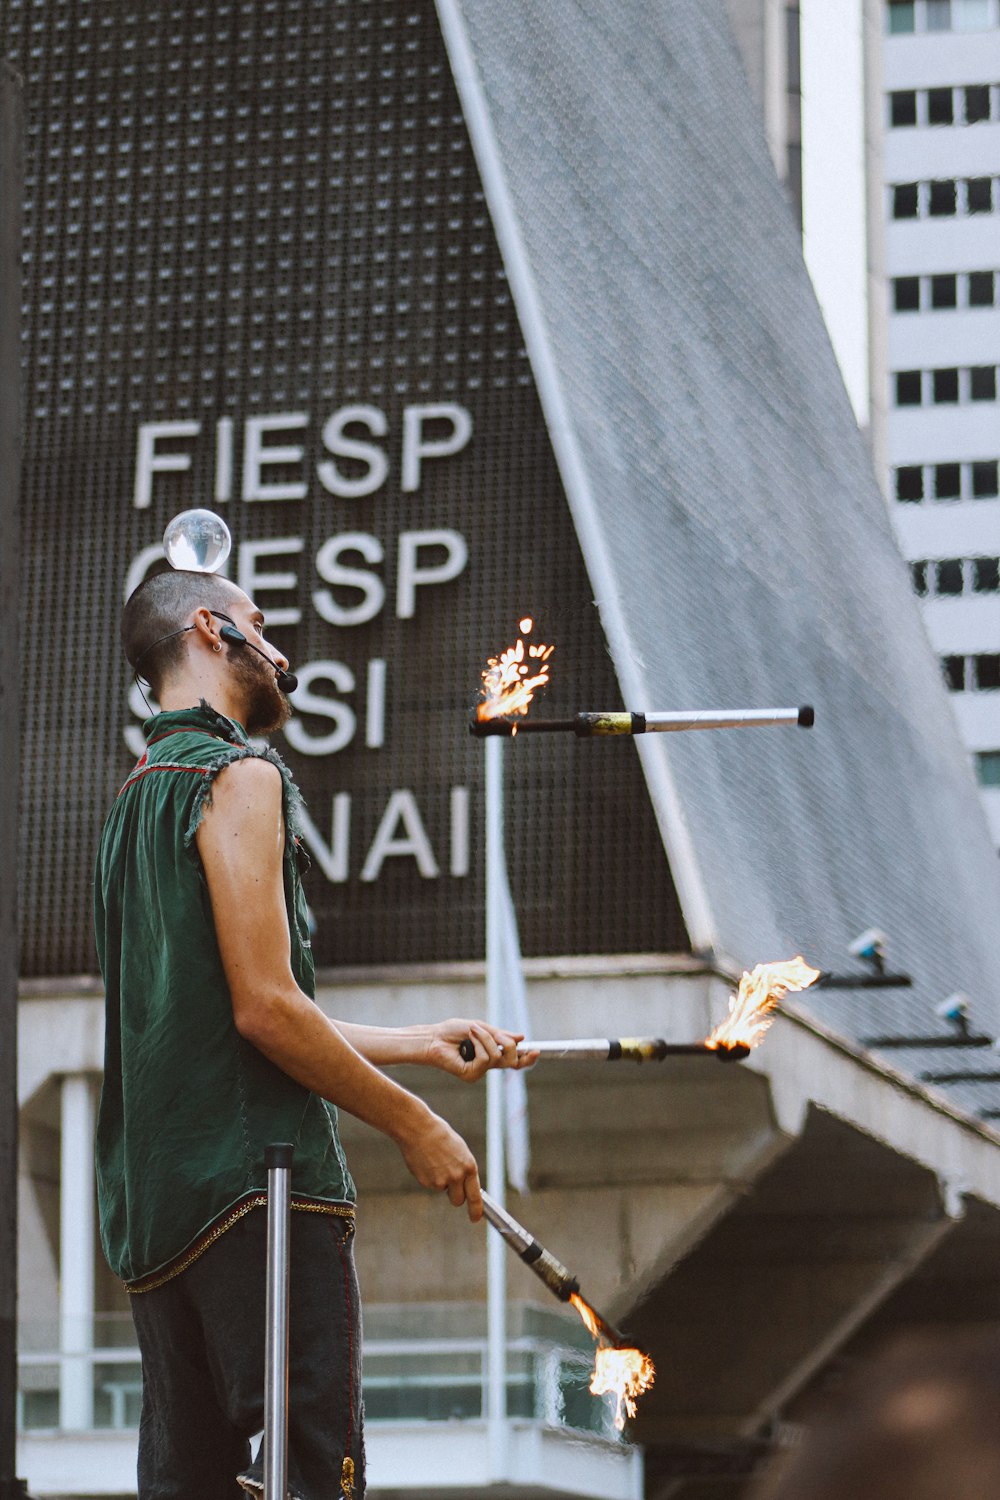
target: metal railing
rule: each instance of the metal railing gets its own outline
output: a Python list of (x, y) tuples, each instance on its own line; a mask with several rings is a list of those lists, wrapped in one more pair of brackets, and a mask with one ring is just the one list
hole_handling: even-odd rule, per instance
[[(477, 1304), (414, 1304), (367, 1308), (363, 1375), (367, 1423), (482, 1421), (487, 1411), (487, 1350), (483, 1308)], [(142, 1390), (140, 1360), (128, 1314), (98, 1315), (86, 1353), (59, 1352), (53, 1325), (22, 1323), (17, 1422), (19, 1432), (100, 1430), (127, 1431), (138, 1427)], [(593, 1361), (593, 1344), (576, 1322), (529, 1304), (514, 1304), (508, 1307), (507, 1372), (507, 1410), (509, 1418), (588, 1433), (612, 1442), (619, 1442), (609, 1399), (591, 1397), (588, 1387)]]

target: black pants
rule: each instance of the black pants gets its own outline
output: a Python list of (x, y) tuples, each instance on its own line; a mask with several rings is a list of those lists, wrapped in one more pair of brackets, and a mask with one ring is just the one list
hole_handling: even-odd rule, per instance
[[(262, 1462), (251, 1463), (250, 1438), (264, 1426), (266, 1210), (255, 1208), (230, 1228), (185, 1271), (155, 1290), (132, 1296), (131, 1304), (142, 1360), (143, 1390), (138, 1469), (138, 1500), (240, 1500), (263, 1491)], [(296, 1500), (359, 1500), (364, 1496), (363, 1417), (361, 1399), (361, 1321), (353, 1252), (353, 1220), (293, 1210), (290, 1248), (289, 1493)]]

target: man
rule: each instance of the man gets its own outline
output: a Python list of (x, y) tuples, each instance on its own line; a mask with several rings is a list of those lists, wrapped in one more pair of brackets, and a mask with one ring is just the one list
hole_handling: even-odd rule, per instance
[[(101, 836), (95, 895), (97, 942), (107, 997), (106, 1065), (97, 1132), (97, 1164), (102, 1239), (109, 1262), (128, 1289), (142, 1357), (144, 1389), (139, 1446), (139, 1500), (217, 1500), (263, 1489), (261, 1460), (251, 1466), (249, 1437), (263, 1427), (265, 1145), (280, 1139), (294, 1142), (288, 1491), (298, 1500), (358, 1500), (364, 1489), (358, 1298), (352, 1255), (355, 1192), (339, 1140), (336, 1105), (391, 1136), (420, 1185), (445, 1192), (476, 1221), (483, 1211), (476, 1164), (465, 1142), (425, 1104), (379, 1071), (386, 1063), (424, 1063), (475, 1081), (492, 1066), (519, 1066), (515, 1035), (462, 1019), (424, 1027), (385, 1029), (329, 1020), (313, 1001), (314, 973), (299, 865), (304, 856), (296, 819), (298, 792), (275, 752), (255, 749), (248, 738), (280, 728), (291, 712), (276, 677), (289, 664), (263, 637), (263, 613), (226, 578), (166, 571), (143, 583), (126, 604), (122, 628), (126, 656), (160, 701), (162, 711), (146, 723), (147, 750), (121, 788)], [(458, 1050), (471, 1039), (475, 1057), (466, 1063)]]

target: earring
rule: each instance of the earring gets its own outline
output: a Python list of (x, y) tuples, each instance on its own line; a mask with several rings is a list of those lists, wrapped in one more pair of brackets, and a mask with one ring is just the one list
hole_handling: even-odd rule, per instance
[(217, 653), (221, 651), (221, 643), (217, 641), (213, 646), (213, 652)]

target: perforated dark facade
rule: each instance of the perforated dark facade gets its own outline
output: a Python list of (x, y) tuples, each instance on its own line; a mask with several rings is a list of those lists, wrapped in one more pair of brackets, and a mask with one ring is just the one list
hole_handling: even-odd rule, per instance
[[(557, 648), (546, 713), (621, 703), (545, 427), (432, 3), (290, 0), (240, 4), (4, 3), (2, 48), (26, 77), (28, 106), (25, 486), (22, 972), (35, 975), (93, 970), (89, 888), (94, 847), (105, 808), (133, 761), (143, 709), (130, 689), (116, 631), (128, 571), (178, 510), (204, 503), (226, 515), (246, 581), (265, 609), (286, 614), (272, 634), (317, 698), (352, 710), (314, 704), (280, 744), (305, 794), (316, 833), (310, 891), (320, 965), (460, 959), (482, 953), (481, 746), (467, 739), (466, 720), (485, 655), (510, 641), (525, 613)], [(689, 946), (643, 780), (631, 745), (535, 741), (508, 746), (509, 849), (526, 953), (676, 950)]]

